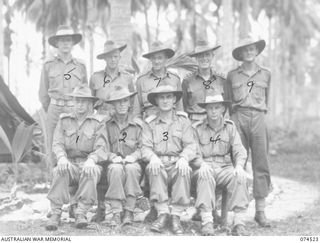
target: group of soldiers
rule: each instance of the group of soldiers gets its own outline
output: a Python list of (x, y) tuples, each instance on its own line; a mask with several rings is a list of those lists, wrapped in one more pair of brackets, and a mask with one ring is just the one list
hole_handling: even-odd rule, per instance
[[(216, 210), (216, 191), (220, 188), (224, 193), (222, 209), (234, 212), (232, 235), (247, 235), (244, 219), (249, 202), (246, 167), (249, 151), (251, 151), (253, 174), (253, 193), (256, 208), (255, 221), (262, 227), (270, 227), (265, 214), (265, 199), (268, 194), (270, 185), (270, 175), (268, 165), (268, 140), (265, 116), (267, 110), (270, 81), (270, 72), (256, 63), (255, 58), (262, 52), (266, 45), (264, 40), (256, 41), (249, 37), (242, 40), (232, 53), (233, 57), (242, 63), (239, 67), (229, 72), (226, 80), (215, 72), (212, 66), (212, 61), (216, 50), (220, 48), (205, 41), (198, 41), (194, 50), (190, 55), (198, 64), (198, 70), (186, 76), (181, 83), (179, 76), (167, 70), (166, 65), (169, 59), (174, 56), (175, 51), (159, 42), (152, 43), (149, 53), (142, 55), (152, 63), (151, 70), (139, 77), (134, 85), (132, 74), (119, 69), (119, 60), (126, 45), (120, 45), (110, 40), (105, 43), (103, 52), (96, 57), (106, 62), (105, 69), (92, 74), (88, 85), (85, 64), (71, 55), (72, 47), (81, 41), (82, 36), (73, 32), (69, 26), (60, 26), (55, 34), (49, 38), (49, 44), (57, 48), (57, 56), (51, 58), (45, 62), (41, 76), (39, 95), (43, 108), (47, 111), (48, 125), (48, 138), (52, 154), (51, 159), (56, 163), (53, 173), (52, 185), (48, 195), (51, 205), (50, 218), (46, 225), (46, 230), (57, 230), (60, 223), (63, 204), (70, 204), (69, 216), (75, 218), (75, 225), (78, 229), (88, 226), (87, 212), (98, 201), (98, 208), (91, 221), (100, 222), (105, 220), (105, 200), (109, 202), (113, 214), (108, 223), (112, 226), (128, 225), (133, 222), (135, 206), (138, 198), (148, 194), (151, 207), (148, 217), (152, 220), (150, 231), (161, 232), (169, 225), (174, 234), (181, 235), (184, 231), (179, 218), (189, 206), (191, 196), (195, 198), (196, 218), (201, 219), (201, 234), (206, 235), (214, 235), (214, 218)], [(226, 215), (224, 211), (221, 223), (226, 224)]]

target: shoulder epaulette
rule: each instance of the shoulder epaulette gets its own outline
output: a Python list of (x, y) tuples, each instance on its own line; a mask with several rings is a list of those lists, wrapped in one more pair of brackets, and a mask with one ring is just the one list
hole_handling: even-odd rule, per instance
[(85, 66), (86, 64), (84, 60), (78, 58), (74, 58), (74, 60), (77, 60), (75, 61)]
[(157, 116), (155, 115), (151, 115), (144, 120), (148, 123), (149, 123), (157, 118)]
[(188, 79), (194, 76), (195, 74), (195, 72), (188, 72), (190, 73), (186, 74), (184, 78), (183, 77), (184, 81), (186, 79)]
[(68, 117), (73, 118), (73, 117), (72, 113), (61, 113), (60, 115), (60, 119), (67, 118)]
[(145, 72), (147, 73), (141, 74), (142, 75), (138, 76), (138, 80), (139, 79), (149, 74), (151, 72), (149, 71)]
[(199, 120), (201, 121), (197, 121), (193, 123), (192, 122), (192, 127), (195, 128), (203, 123), (203, 120)]
[(95, 71), (92, 75), (92, 76), (97, 75), (101, 73), (104, 73), (104, 70), (98, 70), (100, 71)]
[(270, 69), (263, 66), (259, 66), (260, 68), (266, 71), (271, 72)]
[(96, 113), (98, 114), (96, 114), (92, 117), (94, 118), (100, 122), (105, 121), (103, 120), (108, 120), (109, 116), (107, 115)]
[(44, 62), (45, 63), (49, 63), (55, 61), (55, 56), (50, 56), (46, 58)]
[(240, 69), (240, 66), (237, 66), (237, 67), (230, 70), (229, 73), (236, 71)]
[(224, 73), (215, 71), (216, 70), (212, 70), (213, 74), (214, 75), (219, 77), (223, 79), (226, 79), (226, 75)]
[(143, 126), (143, 121), (138, 117), (134, 117), (133, 120), (135, 123), (141, 127)]
[(182, 116), (186, 118), (188, 118), (188, 114), (186, 112), (182, 111), (176, 111), (176, 113), (178, 116)]
[(167, 71), (169, 74), (174, 76), (178, 78), (179, 79), (180, 79), (179, 75), (171, 71)]
[(226, 119), (225, 120), (226, 123), (234, 125), (234, 122), (232, 120)]

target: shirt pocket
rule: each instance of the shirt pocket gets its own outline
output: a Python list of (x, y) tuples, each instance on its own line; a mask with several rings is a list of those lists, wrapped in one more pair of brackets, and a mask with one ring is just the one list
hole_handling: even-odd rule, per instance
[(64, 130), (65, 145), (66, 149), (68, 149), (76, 147), (77, 139), (77, 131), (76, 129), (72, 127), (73, 128), (71, 128)]
[(199, 137), (199, 139), (201, 154), (204, 158), (212, 156), (213, 151), (212, 146), (212, 142), (210, 140), (210, 135), (206, 133), (207, 134), (201, 134)]
[(50, 85), (50, 89), (53, 90), (58, 89), (59, 87), (60, 82), (61, 84), (60, 78), (61, 80), (61, 76), (59, 70), (58, 70), (54, 68), (50, 70), (48, 74), (49, 81)]
[(128, 138), (130, 139), (126, 139), (126, 140), (123, 144), (124, 156), (129, 155), (134, 152), (137, 148), (137, 143), (138, 141), (133, 138)]
[(228, 134), (224, 133), (220, 134), (219, 133), (220, 138), (217, 144), (217, 146), (215, 146), (215, 153), (218, 155), (225, 155), (229, 153), (230, 147), (230, 143)]
[(265, 101), (266, 94), (266, 90), (268, 86), (267, 81), (265, 80), (260, 80), (255, 82), (253, 87), (252, 88), (252, 95), (256, 101), (260, 103)]
[(172, 137), (171, 135), (172, 141), (171, 140), (172, 146), (170, 146), (170, 150), (172, 150), (172, 152), (179, 153), (182, 151), (182, 138), (183, 134), (182, 130), (178, 129), (176, 129), (172, 131)]
[(71, 81), (69, 82), (69, 86), (72, 90), (77, 86), (78, 86), (83, 83), (84, 75), (80, 68), (78, 67), (76, 68), (71, 72), (70, 71), (71, 77), (71, 79), (66, 81)]
[(86, 128), (88, 129), (84, 129), (82, 135), (81, 139), (78, 139), (81, 141), (78, 141), (78, 142), (80, 149), (86, 152), (90, 152), (89, 153), (93, 151), (93, 147), (95, 138), (95, 134), (96, 136), (94, 129), (90, 128)]
[(246, 96), (248, 92), (247, 88), (247, 84), (241, 80), (235, 80), (231, 82), (233, 83), (232, 84), (233, 96), (235, 102), (238, 102), (244, 99)]
[(143, 87), (142, 92), (142, 102), (144, 106), (149, 106), (151, 105), (148, 100), (147, 97), (147, 95), (151, 92), (154, 87), (146, 86), (147, 87)]

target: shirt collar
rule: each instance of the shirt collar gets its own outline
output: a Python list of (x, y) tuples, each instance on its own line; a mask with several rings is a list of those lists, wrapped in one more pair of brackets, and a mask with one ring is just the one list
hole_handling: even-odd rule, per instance
[(210, 129), (215, 131), (216, 132), (217, 132), (223, 129), (226, 125), (227, 124), (224, 118), (225, 117), (222, 117), (222, 121), (220, 126), (216, 128), (212, 128), (209, 124), (208, 118), (207, 117), (204, 121), (204, 125)]
[[(215, 73), (213, 69), (212, 68), (211, 66), (210, 71), (210, 78), (208, 79), (211, 79), (214, 75), (215, 77), (214, 73)], [(199, 68), (198, 68), (195, 73), (195, 75), (203, 79), (204, 78), (200, 75), (199, 71)]]
[[(157, 123), (166, 123), (167, 125), (168, 122), (164, 120), (163, 121), (159, 115), (157, 115), (156, 122)], [(176, 114), (173, 110), (173, 117), (172, 121), (176, 121), (178, 119)]]
[[(238, 69), (238, 73), (241, 73), (246, 74), (245, 70), (243, 68), (243, 64), (241, 64)], [(255, 63), (256, 67), (256, 72), (254, 73), (260, 72), (262, 69), (260, 65), (256, 64)]]
[[(135, 122), (133, 120), (134, 116), (131, 114), (128, 115), (128, 120), (127, 121), (129, 125), (135, 125)], [(116, 123), (118, 126), (118, 122), (115, 115), (114, 114), (110, 120), (110, 122)]]
[[(111, 78), (110, 74), (108, 73), (106, 67), (104, 70), (104, 75), (110, 77)], [(121, 74), (121, 73), (118, 68), (117, 72), (117, 76), (118, 78)]]
[[(149, 76), (157, 78), (159, 78), (159, 77), (155, 75), (152, 68), (151, 69), (149, 75)], [(171, 77), (170, 76), (168, 71), (165, 67), (165, 75), (162, 77), (161, 78), (169, 77), (167, 78)]]
[[(71, 54), (71, 57), (69, 61), (66, 63), (73, 62), (75, 64), (76, 64), (76, 60)], [(61, 58), (59, 54), (58, 54), (54, 57), (57, 59), (62, 62), (64, 62)]]

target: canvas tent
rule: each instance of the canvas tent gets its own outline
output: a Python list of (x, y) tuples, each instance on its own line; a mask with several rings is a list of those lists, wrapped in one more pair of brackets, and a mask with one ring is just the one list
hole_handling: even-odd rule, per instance
[[(26, 126), (35, 123), (34, 119), (30, 116), (20, 104), (14, 95), (10, 91), (8, 87), (4, 82), (3, 78), (0, 75), (0, 124), (3, 129), (6, 133), (11, 143), (17, 127), (21, 122), (25, 122)], [(11, 161), (11, 156), (9, 151), (6, 147), (1, 138), (0, 140), (0, 162), (6, 162)]]

